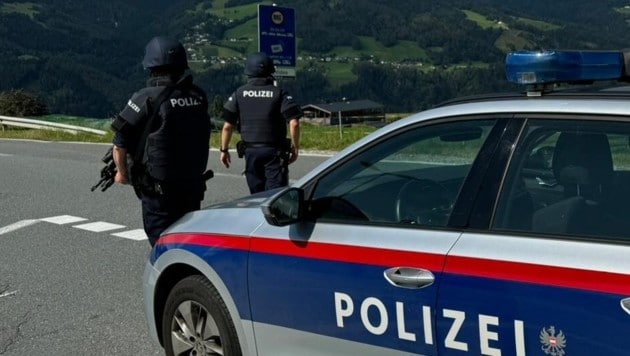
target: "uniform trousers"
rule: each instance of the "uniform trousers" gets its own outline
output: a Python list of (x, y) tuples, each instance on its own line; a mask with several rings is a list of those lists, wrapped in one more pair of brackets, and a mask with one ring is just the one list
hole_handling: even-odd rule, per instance
[(152, 193), (143, 193), (141, 197), (143, 221), (144, 229), (150, 244), (154, 246), (162, 233), (172, 224), (188, 212), (200, 209), (201, 200), (198, 198), (199, 194), (189, 195), (180, 194), (160, 195)]
[(247, 147), (245, 151), (245, 164), (246, 162), (245, 172), (246, 180), (251, 194), (276, 188), (283, 187), (288, 185), (288, 162), (282, 159), (282, 151), (276, 147)]

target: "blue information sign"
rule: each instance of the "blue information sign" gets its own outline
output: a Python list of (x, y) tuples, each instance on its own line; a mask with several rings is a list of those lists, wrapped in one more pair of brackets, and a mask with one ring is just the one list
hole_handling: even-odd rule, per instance
[(267, 54), (274, 62), (276, 71), (274, 76), (291, 77), (295, 77), (296, 57), (296, 45), (295, 18), (294, 9), (268, 5), (262, 5), (258, 4), (259, 51)]

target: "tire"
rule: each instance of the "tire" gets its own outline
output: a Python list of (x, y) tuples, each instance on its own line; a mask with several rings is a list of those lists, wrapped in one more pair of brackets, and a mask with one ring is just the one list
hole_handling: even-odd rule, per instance
[(192, 275), (178, 282), (170, 292), (166, 302), (162, 322), (162, 332), (165, 350), (167, 356), (188, 355), (194, 356), (211, 355), (242, 356), (234, 324), (225, 305), (217, 291), (207, 279), (199, 275)]

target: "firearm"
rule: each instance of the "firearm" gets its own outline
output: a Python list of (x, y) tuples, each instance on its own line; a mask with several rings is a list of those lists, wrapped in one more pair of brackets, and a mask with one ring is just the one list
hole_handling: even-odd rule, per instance
[(214, 177), (214, 172), (212, 170), (208, 170), (204, 172), (202, 176), (203, 176), (204, 181), (208, 181), (210, 179)]
[(101, 178), (90, 190), (93, 191), (100, 187), (102, 192), (106, 190), (113, 185), (115, 176), (117, 172), (117, 168), (113, 159), (113, 146), (108, 149), (102, 160), (106, 165), (101, 170), (100, 174)]

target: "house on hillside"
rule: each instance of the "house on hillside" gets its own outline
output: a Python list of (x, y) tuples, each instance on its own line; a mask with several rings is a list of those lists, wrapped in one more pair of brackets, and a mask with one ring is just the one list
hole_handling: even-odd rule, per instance
[(383, 105), (370, 100), (357, 100), (355, 101), (347, 101), (319, 104), (310, 104), (302, 107), (304, 115), (303, 119), (315, 124), (322, 125), (338, 125), (341, 118), (341, 124), (366, 123), (385, 123), (385, 114)]

